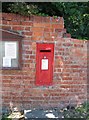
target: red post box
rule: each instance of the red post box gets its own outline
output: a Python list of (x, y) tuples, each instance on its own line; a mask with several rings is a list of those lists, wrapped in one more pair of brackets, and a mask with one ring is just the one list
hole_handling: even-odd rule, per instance
[(44, 43), (37, 43), (36, 59), (36, 85), (42, 85), (46, 86), (47, 85), (51, 85), (52, 84), (53, 72), (54, 58), (54, 44), (50, 43), (52, 44), (48, 43), (50, 44)]

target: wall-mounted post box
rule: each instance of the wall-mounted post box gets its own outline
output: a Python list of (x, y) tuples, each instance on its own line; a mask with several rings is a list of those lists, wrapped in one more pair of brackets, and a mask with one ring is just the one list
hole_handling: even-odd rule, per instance
[(49, 42), (49, 44), (45, 43), (37, 43), (36, 59), (36, 85), (51, 85), (52, 84), (53, 72), (54, 58), (54, 44), (50, 44)]

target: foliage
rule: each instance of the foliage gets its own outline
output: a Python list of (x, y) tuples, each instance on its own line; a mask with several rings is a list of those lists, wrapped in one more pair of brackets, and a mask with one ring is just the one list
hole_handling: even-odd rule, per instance
[(64, 118), (86, 118), (86, 120), (89, 120), (89, 102), (86, 103), (85, 101), (85, 103), (78, 107), (71, 109), (64, 109), (63, 112)]
[(5, 1), (2, 5), (2, 12), (11, 12), (23, 15), (27, 15), (28, 16), (34, 14), (34, 15), (49, 16), (63, 16), (65, 21), (65, 26), (67, 30), (72, 36), (73, 38), (84, 39), (89, 39), (89, 32), (88, 34), (89, 28), (89, 9), (88, 5), (89, 7), (89, 2), (27, 2), (5, 3)]
[[(67, 22), (66, 26), (69, 33), (71, 33), (74, 38), (76, 38), (76, 36), (80, 39), (84, 39), (82, 38), (86, 39), (89, 39), (89, 32), (88, 34), (89, 28), (89, 22), (88, 24), (89, 19), (89, 15), (88, 12), (89, 14), (89, 9), (87, 5), (88, 4), (89, 4), (89, 3), (83, 3), (84, 4), (80, 3), (76, 3), (72, 4), (74, 3), (68, 3), (70, 4), (68, 8), (68, 5), (65, 6), (67, 10), (68, 9), (70, 10), (65, 11), (66, 13), (64, 17), (65, 21), (66, 24)], [(71, 10), (70, 11), (70, 12), (67, 11)], [(67, 17), (68, 19), (69, 20), (66, 19)]]
[(8, 118), (8, 115), (3, 115), (1, 120), (13, 120), (10, 118)]

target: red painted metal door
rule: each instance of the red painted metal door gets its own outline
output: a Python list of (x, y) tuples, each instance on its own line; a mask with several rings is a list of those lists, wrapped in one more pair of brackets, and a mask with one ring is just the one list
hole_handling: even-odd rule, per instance
[(54, 44), (47, 44), (43, 43), (45, 44), (37, 44), (37, 48), (36, 59), (36, 85), (51, 85), (52, 83), (53, 74), (53, 70), (54, 56)]

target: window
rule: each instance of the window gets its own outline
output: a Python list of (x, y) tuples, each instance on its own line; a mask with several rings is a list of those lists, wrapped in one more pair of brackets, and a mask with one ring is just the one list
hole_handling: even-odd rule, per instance
[(12, 34), (10, 31), (9, 33), (5, 31), (2, 31), (2, 38), (0, 42), (0, 59), (1, 57), (0, 67), (3, 69), (17, 69), (21, 68), (21, 39), (22, 37), (16, 34)]

